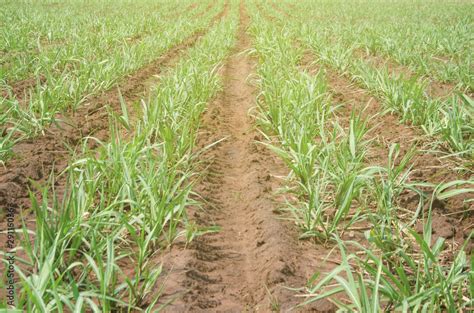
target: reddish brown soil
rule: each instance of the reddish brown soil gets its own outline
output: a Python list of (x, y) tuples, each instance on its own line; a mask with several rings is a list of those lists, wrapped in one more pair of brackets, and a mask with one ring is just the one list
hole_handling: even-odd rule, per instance
[[(456, 90), (456, 85), (451, 83), (442, 82), (430, 76), (424, 76), (417, 74), (408, 67), (399, 63), (391, 57), (373, 54), (367, 54), (364, 50), (360, 49), (354, 52), (354, 57), (363, 59), (377, 68), (381, 68), (386, 66), (389, 73), (396, 75), (402, 75), (407, 79), (415, 77), (427, 79), (427, 87), (426, 91), (429, 96), (433, 98), (446, 98), (453, 94)], [(284, 15), (285, 17), (294, 18), (288, 11), (294, 10), (296, 6), (292, 5), (291, 9), (286, 10), (278, 6), (274, 3), (272, 3), (272, 7)], [(269, 19), (274, 20), (273, 16)]]
[[(386, 67), (389, 73), (396, 76), (400, 75), (407, 79), (420, 78), (420, 76), (414, 72), (408, 67), (399, 63), (392, 58), (388, 56), (384, 56), (371, 54), (367, 54), (366, 51), (360, 50), (356, 50), (354, 53), (354, 57), (363, 59), (374, 67), (377, 68), (381, 68)], [(445, 98), (451, 96), (456, 89), (456, 87), (454, 84), (446, 83), (441, 82), (429, 77), (421, 77), (423, 79), (429, 79), (427, 82), (427, 87), (426, 91), (429, 96), (433, 98)]]
[[(66, 168), (72, 153), (66, 147), (76, 147), (85, 136), (93, 136), (101, 140), (107, 140), (108, 134), (109, 113), (106, 109), (107, 106), (116, 111), (120, 111), (120, 101), (117, 90), (114, 88), (97, 97), (88, 100), (76, 113), (69, 117), (61, 116), (62, 122), (48, 129), (45, 136), (21, 142), (14, 147), (15, 157), (7, 162), (6, 166), (0, 169), (0, 206), (7, 208), (12, 208), (16, 211), (15, 220), (15, 226), (21, 228), (22, 221), (26, 222), (30, 229), (34, 229), (34, 215), (28, 210), (31, 204), (28, 195), (28, 190), (32, 189), (35, 193), (34, 183), (45, 184), (50, 174), (55, 176), (56, 191), (61, 195), (64, 189), (65, 177), (57, 175)], [(131, 104), (144, 96), (152, 81), (156, 81), (155, 75), (172, 66), (185, 54), (187, 49), (195, 44), (197, 40), (204, 35), (206, 31), (199, 31), (165, 53), (159, 58), (122, 80), (118, 85), (124, 99), (131, 109)], [(7, 229), (3, 209), (0, 213), (0, 229)], [(209, 27), (222, 18), (227, 13), (227, 8), (215, 17)], [(0, 242), (6, 242), (4, 233), (0, 233)], [(4, 271), (4, 263), (0, 266), (2, 274)], [(4, 292), (3, 288), (0, 292), (0, 298)], [(16, 257), (23, 257), (22, 252)], [(2, 245), (2, 250), (7, 250)]]
[(201, 12), (197, 13), (195, 17), (198, 18), (202, 16), (207, 12), (213, 8), (216, 4), (215, 2), (210, 2), (212, 3), (209, 3), (207, 7)]
[[(337, 264), (337, 255), (330, 257), (334, 261), (322, 262), (331, 249), (305, 241), (298, 240), (299, 232), (279, 209), (284, 207), (283, 199), (276, 194), (289, 170), (276, 156), (262, 144), (263, 138), (255, 127), (256, 123), (251, 114), (256, 104), (257, 92), (249, 80), (254, 72), (256, 62), (244, 52), (252, 46), (246, 31), (249, 21), (242, 1), (240, 12), (240, 23), (236, 46), (222, 68), (223, 90), (209, 106), (202, 119), (202, 128), (197, 145), (201, 149), (219, 141), (200, 155), (201, 176), (195, 189), (204, 203), (202, 209), (194, 208), (189, 217), (199, 227), (219, 226), (220, 230), (197, 237), (188, 247), (179, 242), (155, 260), (158, 264), (164, 262), (166, 277), (162, 302), (174, 300), (164, 311), (169, 312), (251, 312), (288, 311), (303, 300), (295, 296), (299, 293), (285, 287), (301, 288), (316, 271), (327, 272)], [(51, 128), (46, 136), (17, 145), (15, 152), (24, 155), (10, 161), (0, 175), (0, 205), (21, 209), (29, 206), (26, 190), (30, 185), (27, 179), (43, 182), (54, 167), (57, 173), (67, 165), (70, 154), (64, 147), (65, 143), (75, 147), (84, 136), (91, 135), (103, 140), (108, 138), (108, 114), (103, 104), (108, 104), (113, 110), (119, 110), (120, 104), (116, 90), (111, 90), (98, 97), (89, 100), (85, 106), (58, 126)], [(398, 141), (404, 154), (413, 142), (421, 150), (424, 140), (416, 129), (400, 124), (395, 116), (374, 114), (381, 112), (381, 105), (364, 90), (355, 86), (346, 78), (326, 70), (333, 99), (346, 104), (338, 114), (342, 121), (347, 121), (350, 111), (368, 106), (363, 115), (370, 118), (369, 123), (373, 128), (368, 137), (376, 137), (368, 152), (367, 164), (385, 164), (389, 145)], [(172, 66), (189, 46), (193, 45), (203, 33), (197, 33), (118, 85), (128, 105), (141, 98), (163, 68)], [(452, 172), (452, 167), (432, 154), (421, 152), (414, 161), (414, 175), (417, 180), (436, 182), (446, 179), (460, 178), (458, 174)], [(435, 234), (461, 239), (465, 233), (453, 226), (459, 221), (443, 216), (444, 212), (458, 212), (464, 197), (436, 204)], [(299, 310), (317, 312), (333, 312), (335, 307), (325, 300)], [(314, 57), (306, 55), (302, 65), (309, 71), (318, 71), (319, 66), (310, 64)], [(413, 202), (413, 195), (407, 194), (404, 200), (408, 208)], [(460, 229), (468, 227), (469, 219), (458, 223)], [(229, 9), (228, 3), (216, 19), (222, 18)]]
[(184, 12), (188, 12), (193, 10), (198, 7), (198, 3), (190, 3), (192, 4), (188, 5), (184, 11)]
[(287, 17), (290, 17), (290, 15), (287, 11), (276, 4), (277, 3), (272, 2), (271, 4), (273, 9), (274, 9), (282, 14)]
[[(411, 181), (426, 182), (436, 184), (460, 179), (467, 180), (472, 179), (472, 173), (461, 173), (455, 169), (464, 161), (453, 158), (447, 158), (441, 153), (429, 152), (431, 139), (426, 137), (418, 127), (411, 127), (401, 123), (396, 115), (382, 115), (382, 105), (366, 90), (352, 83), (350, 78), (342, 76), (328, 68), (325, 68), (326, 74), (333, 99), (340, 103), (345, 104), (340, 114), (340, 119), (347, 124), (353, 107), (357, 111), (363, 111), (362, 116), (368, 118), (371, 131), (367, 134), (367, 138), (375, 137), (368, 152), (368, 165), (386, 165), (389, 149), (392, 144), (399, 143), (401, 148), (400, 159), (412, 146), (416, 146), (417, 154), (412, 161), (413, 165), (411, 177)], [(434, 241), (439, 236), (449, 239), (455, 238), (458, 246), (469, 235), (474, 224), (474, 204), (464, 202), (474, 198), (474, 194), (468, 193), (440, 201), (436, 200), (434, 204), (433, 223)], [(306, 52), (301, 61), (302, 67), (315, 74), (322, 67), (316, 62), (317, 58), (309, 52)], [(418, 196), (408, 192), (400, 198), (400, 205), (408, 209), (415, 210), (419, 200)], [(403, 74), (410, 78), (412, 74), (409, 69), (394, 63), (390, 63), (389, 70), (394, 73)], [(437, 96), (445, 96), (449, 93), (441, 94), (442, 90), (452, 92), (452, 89), (445, 84), (435, 82), (430, 87), (432, 92), (438, 92)], [(377, 56), (379, 64), (387, 64), (387, 60)], [(424, 187), (427, 196), (431, 196), (432, 190)], [(472, 242), (467, 251), (474, 247)], [(276, 18), (265, 16), (271, 20)]]
[(280, 25), (283, 23), (281, 19), (279, 19), (271, 14), (263, 8), (260, 2), (255, 3), (256, 6), (258, 11), (267, 19), (279, 25)]
[[(362, 112), (362, 116), (368, 120), (368, 125), (371, 130), (366, 136), (374, 139), (369, 146), (367, 153), (367, 165), (386, 165), (390, 146), (396, 143), (400, 144), (402, 158), (412, 146), (416, 146), (417, 154), (412, 160), (413, 166), (410, 181), (427, 182), (436, 184), (449, 181), (470, 178), (469, 174), (463, 174), (456, 171), (456, 164), (460, 161), (453, 158), (442, 158), (441, 154), (434, 152), (428, 152), (430, 139), (425, 137), (420, 129), (416, 127), (411, 127), (401, 123), (396, 115), (382, 115), (382, 106), (378, 100), (370, 95), (367, 91), (353, 84), (348, 77), (342, 76), (328, 68), (324, 68), (334, 104), (344, 104), (343, 108), (339, 113), (340, 120), (347, 126), (352, 110)], [(474, 220), (472, 213), (474, 204), (464, 203), (465, 200), (474, 199), (474, 194), (470, 193), (450, 198), (445, 201), (435, 201), (433, 226), (434, 234), (434, 241), (439, 235), (448, 239), (455, 238), (460, 243), (470, 234)], [(302, 59), (302, 64), (310, 73), (315, 73), (322, 69), (315, 61), (318, 60), (308, 51)], [(419, 198), (413, 194), (408, 192), (400, 198), (402, 207), (414, 210), (418, 202)], [(471, 214), (462, 214), (467, 210), (471, 210)], [(430, 189), (423, 189), (430, 195)]]
[[(243, 52), (251, 46), (245, 31), (249, 21), (244, 8), (241, 4), (241, 18), (236, 47), (224, 66), (222, 72), (224, 85), (222, 93), (210, 105), (202, 120), (202, 131), (199, 144), (202, 148), (218, 140), (225, 139), (200, 156), (205, 170), (196, 190), (206, 202), (203, 209), (195, 212), (191, 219), (201, 227), (219, 225), (220, 231), (200, 236), (193, 241), (188, 249), (175, 247), (163, 257), (168, 274), (163, 301), (177, 297), (176, 301), (167, 308), (166, 312), (253, 312), (286, 311), (303, 300), (284, 287), (302, 287), (315, 270), (327, 270), (320, 258), (327, 255), (326, 249), (298, 239), (298, 231), (281, 217), (277, 209), (282, 206), (274, 194), (288, 170), (271, 151), (257, 142), (263, 139), (255, 128), (255, 121), (248, 113), (255, 107), (256, 91), (247, 81), (254, 71), (255, 62)], [(330, 311), (334, 308), (327, 302), (321, 302), (308, 309), (318, 312)]]
[[(87, 100), (85, 104), (76, 112), (69, 116), (58, 116), (60, 122), (48, 129), (46, 135), (18, 143), (14, 148), (15, 157), (7, 161), (6, 166), (0, 170), (0, 205), (17, 208), (22, 207), (27, 203), (29, 179), (39, 182), (43, 182), (55, 167), (57, 173), (64, 169), (70, 156), (70, 152), (64, 147), (68, 146), (74, 147), (86, 136), (94, 136), (101, 140), (107, 139), (108, 133), (108, 117), (107, 106), (116, 111), (120, 110), (120, 99), (116, 88), (120, 89), (126, 103), (130, 105), (141, 97), (150, 85), (150, 80), (156, 80), (155, 75), (159, 74), (164, 68), (173, 66), (189, 47), (195, 44), (198, 39), (204, 35), (206, 31), (198, 31), (182, 42), (165, 53), (160, 57), (134, 73), (126, 77), (114, 88), (96, 97)], [(213, 19), (211, 25), (225, 15), (227, 8)]]
[[(26, 103), (30, 92), (34, 92), (34, 88), (39, 85), (42, 85), (46, 83), (46, 78), (43, 74), (38, 77), (32, 77), (18, 81), (13, 82), (9, 82), (9, 90), (5, 89), (0, 89), (0, 96), (4, 98), (9, 98), (10, 94), (22, 104)], [(68, 44), (67, 39), (60, 39), (52, 42), (42, 39), (41, 42), (42, 50), (49, 49), (51, 48)], [(147, 32), (142, 33), (138, 33), (130, 37), (124, 38), (123, 39), (131, 44), (139, 43), (145, 37), (151, 34)], [(177, 4), (171, 9), (169, 14), (163, 16), (163, 19), (176, 19), (176, 10), (179, 9)], [(198, 3), (192, 3), (185, 8), (180, 14), (183, 14), (196, 9), (198, 7)], [(200, 17), (213, 6), (213, 2), (202, 12), (197, 12), (193, 18), (198, 18)], [(0, 56), (9, 55), (9, 51), (0, 51)], [(42, 52), (36, 48), (34, 54)], [(18, 53), (27, 53), (31, 54), (31, 51), (24, 51)], [(152, 8), (153, 9), (160, 9), (162, 5)], [(3, 64), (0, 63), (3, 67), (3, 65), (7, 66), (9, 63)]]
[(10, 85), (10, 90), (2, 89), (0, 96), (3, 98), (8, 98), (11, 96), (15, 97), (19, 102), (25, 102), (28, 97), (30, 92), (32, 92), (35, 87), (39, 85), (43, 85), (46, 81), (46, 77), (42, 75), (37, 76), (39, 77), (30, 78), (15, 82)]

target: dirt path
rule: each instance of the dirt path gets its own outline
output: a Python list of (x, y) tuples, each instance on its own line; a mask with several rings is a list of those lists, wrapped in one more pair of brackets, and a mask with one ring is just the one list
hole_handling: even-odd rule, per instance
[[(165, 296), (185, 294), (167, 308), (168, 312), (243, 312), (267, 312), (271, 310), (288, 310), (300, 301), (292, 291), (286, 290), (283, 286), (301, 287), (317, 268), (318, 256), (325, 256), (323, 247), (316, 247), (308, 242), (297, 241), (298, 231), (280, 218), (277, 209), (282, 205), (276, 201), (274, 193), (281, 183), (280, 177), (286, 175), (288, 170), (267, 148), (256, 142), (262, 139), (255, 127), (255, 122), (248, 112), (255, 106), (256, 90), (248, 82), (249, 77), (254, 71), (255, 62), (244, 53), (252, 45), (246, 31), (249, 21), (242, 3), (240, 13), (240, 24), (236, 46), (223, 68), (223, 91), (209, 107), (202, 121), (202, 133), (199, 145), (203, 147), (224, 138), (221, 142), (206, 152), (201, 159), (207, 169), (196, 190), (206, 201), (203, 211), (194, 212), (193, 220), (201, 227), (216, 225), (220, 226), (220, 231), (197, 237), (188, 249), (173, 251), (165, 258), (172, 262)], [(326, 302), (319, 309), (330, 308)]]

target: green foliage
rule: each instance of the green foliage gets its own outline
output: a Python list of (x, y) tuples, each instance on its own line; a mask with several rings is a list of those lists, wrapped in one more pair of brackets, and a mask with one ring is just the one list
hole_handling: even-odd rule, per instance
[[(186, 236), (190, 240), (195, 236), (188, 230), (186, 210), (191, 205), (200, 205), (190, 198), (195, 154), (194, 148), (199, 125), (199, 117), (220, 86), (216, 69), (227, 55), (234, 43), (237, 26), (237, 6), (233, 5), (228, 17), (213, 26), (183, 58), (163, 76), (146, 101), (142, 100), (136, 119), (129, 112), (130, 103), (121, 102), (122, 113), (110, 112), (109, 138), (102, 142), (95, 138), (84, 138), (78, 152), (73, 156), (69, 166), (61, 175), (68, 177), (64, 190), (56, 190), (53, 173), (48, 185), (42, 187), (41, 201), (32, 192), (30, 197), (36, 220), (35, 228), (24, 222), (20, 237), (25, 257), (17, 261), (23, 265), (15, 267), (21, 282), (17, 286), (17, 307), (30, 312), (64, 312), (156, 311), (162, 287), (156, 285), (162, 274), (161, 266), (152, 256), (180, 236)], [(97, 144), (95, 149), (90, 148), (92, 140)]]

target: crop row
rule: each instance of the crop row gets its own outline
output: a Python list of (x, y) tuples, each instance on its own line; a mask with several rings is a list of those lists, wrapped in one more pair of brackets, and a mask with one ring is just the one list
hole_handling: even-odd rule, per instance
[[(145, 9), (137, 5), (132, 11), (126, 3), (117, 3), (113, 6), (98, 2), (92, 2), (85, 11), (82, 5), (71, 3), (65, 6), (51, 7), (43, 4), (33, 3), (34, 9), (26, 5), (6, 6), (1, 9), (3, 25), (0, 45), (3, 66), (1, 76), (4, 80), (11, 82), (27, 78), (34, 73), (39, 63), (43, 64), (48, 58), (52, 58), (67, 46), (73, 45), (77, 47), (73, 51), (81, 51), (79, 47), (96, 42), (101, 39), (103, 44), (108, 44), (112, 39), (116, 42), (120, 40), (131, 40), (143, 34), (154, 32), (170, 12), (173, 8), (172, 4), (163, 5), (159, 11), (144, 11)], [(138, 14), (144, 15), (147, 19), (137, 19)], [(99, 16), (95, 12), (101, 12)]]
[(237, 6), (233, 6), (227, 18), (217, 24), (191, 48), (175, 67), (160, 79), (158, 88), (154, 88), (148, 99), (140, 101), (138, 119), (131, 119), (127, 108), (132, 104), (122, 103), (122, 113), (110, 113), (110, 139), (91, 151), (86, 143), (96, 138), (84, 138), (81, 151), (72, 157), (69, 167), (63, 173), (67, 178), (66, 190), (64, 194), (54, 189), (54, 178), (44, 187), (41, 201), (31, 194), (36, 223), (35, 228), (24, 224), (22, 234), (22, 247), (26, 255), (15, 269), (22, 280), (16, 306), (29, 311), (49, 312), (58, 310), (106, 312), (117, 310), (156, 310), (160, 293), (155, 285), (160, 278), (162, 268), (152, 256), (163, 247), (169, 245), (178, 237), (188, 237), (194, 229), (187, 227), (186, 208), (195, 203), (190, 198), (193, 172), (194, 148), (200, 117), (208, 102), (219, 89), (220, 83), (216, 70), (233, 45), (237, 22)]
[[(139, 40), (130, 42), (125, 39), (133, 33), (134, 28), (142, 28), (140, 11), (130, 14), (124, 21), (117, 16), (99, 18), (98, 25), (102, 31), (90, 32), (80, 40), (39, 54), (33, 70), (34, 76), (33, 88), (25, 90), (28, 95), (15, 95), (9, 85), (4, 86), (8, 94), (0, 99), (0, 119), (2, 130), (0, 141), (0, 156), (3, 161), (10, 155), (12, 147), (17, 141), (44, 133), (45, 128), (56, 120), (59, 113), (76, 109), (90, 97), (110, 88), (121, 78), (157, 58), (167, 50), (198, 31), (206, 29), (210, 21), (222, 7), (222, 3), (216, 6), (199, 18), (193, 19), (190, 12), (186, 12), (177, 19), (162, 21), (159, 16), (148, 21), (148, 31)], [(90, 17), (89, 23), (95, 24), (96, 18)]]
[(309, 26), (318, 32), (319, 36), (325, 37), (324, 41), (342, 42), (349, 50), (361, 49), (370, 54), (380, 54), (409, 67), (420, 75), (427, 75), (443, 82), (449, 82), (460, 85), (460, 89), (467, 89), (472, 93), (474, 87), (473, 82), (472, 64), (473, 60), (472, 49), (472, 36), (471, 31), (473, 20), (469, 2), (448, 4), (443, 3), (413, 4), (404, 2), (390, 3), (381, 2), (375, 5), (367, 3), (362, 3), (356, 6), (343, 2), (325, 3), (321, 6), (315, 6), (310, 2), (302, 2), (288, 11), (295, 17), (313, 21)]
[[(393, 71), (389, 64), (374, 64), (367, 59), (353, 55), (357, 45), (345, 42), (344, 36), (335, 35), (327, 29), (336, 26), (320, 23), (319, 19), (314, 22), (310, 13), (302, 13), (296, 18), (288, 18), (281, 13), (273, 9), (273, 16), (280, 15), (279, 19), (291, 25), (293, 39), (299, 42), (316, 56), (317, 61), (336, 70), (341, 74), (349, 76), (353, 81), (365, 88), (381, 100), (386, 113), (396, 113), (404, 124), (419, 126), (430, 139), (435, 149), (441, 147), (453, 154), (469, 159), (473, 158), (474, 148), (474, 122), (474, 100), (467, 94), (460, 94), (453, 91), (444, 97), (433, 97), (428, 93), (429, 79), (415, 76), (409, 77), (402, 72)], [(409, 51), (409, 47), (403, 47)], [(272, 9), (267, 8), (267, 12)]]
[[(341, 265), (325, 275), (316, 273), (309, 283), (307, 304), (327, 297), (342, 309), (364, 312), (397, 311), (436, 311), (442, 309), (453, 312), (470, 307), (469, 286), (472, 282), (472, 271), (467, 270), (468, 259), (462, 247), (453, 255), (452, 262), (444, 263), (442, 257), (450, 248), (441, 236), (432, 242), (432, 201), (473, 191), (462, 187), (467, 181), (454, 181), (432, 186), (433, 194), (427, 194), (421, 189), (427, 184), (410, 179), (412, 151), (402, 156), (397, 144), (391, 146), (385, 165), (368, 165), (366, 153), (371, 147), (371, 141), (368, 137), (368, 122), (355, 111), (350, 114), (348, 122), (342, 121), (338, 115), (338, 107), (330, 96), (324, 71), (312, 75), (301, 69), (299, 64), (303, 57), (303, 49), (295, 47), (288, 38), (297, 38), (299, 27), (288, 22), (277, 27), (254, 6), (252, 32), (255, 43), (255, 53), (259, 59), (258, 77), (262, 93), (259, 103), (259, 122), (272, 148), (291, 169), (287, 190), (295, 195), (288, 200), (286, 207), (293, 215), (296, 223), (302, 228), (304, 237), (313, 237), (322, 242), (334, 242), (339, 246), (342, 259)], [(428, 203), (427, 209), (411, 213), (400, 205), (399, 198), (406, 190), (420, 195), (420, 200)], [(364, 235), (364, 240), (343, 240), (345, 231), (358, 226), (368, 230)], [(413, 226), (419, 218), (424, 225), (420, 235)], [(306, 39), (312, 38), (308, 30)], [(419, 207), (426, 207), (420, 202)]]

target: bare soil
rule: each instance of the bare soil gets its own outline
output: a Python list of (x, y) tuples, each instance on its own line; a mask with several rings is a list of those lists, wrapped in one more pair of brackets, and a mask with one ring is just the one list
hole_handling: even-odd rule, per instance
[[(8, 82), (9, 86), (8, 90), (4, 88), (0, 89), (0, 97), (7, 98), (11, 96), (19, 101), (20, 105), (24, 105), (27, 102), (30, 92), (34, 92), (34, 89), (38, 86), (44, 85), (46, 82), (46, 77), (40, 74), (36, 77), (31, 77), (17, 81)], [(62, 45), (65, 45), (69, 42), (65, 39), (60, 39), (52, 42), (45, 39), (42, 39), (41, 45), (43, 49), (48, 49)], [(147, 31), (142, 33), (138, 33), (133, 36), (124, 39), (131, 44), (137, 43), (150, 34)], [(163, 16), (163, 19), (176, 19), (176, 10), (179, 10), (178, 4), (171, 9), (169, 14)], [(201, 12), (196, 12), (192, 18), (200, 18), (203, 14), (211, 9), (216, 4), (212, 3)], [(192, 3), (182, 10), (182, 14), (189, 12), (199, 7), (198, 3)], [(0, 51), (0, 56), (11, 54), (7, 51)], [(156, 10), (161, 8), (161, 5), (151, 8)], [(35, 49), (36, 54), (41, 50)], [(19, 53), (29, 53), (31, 52), (24, 51)], [(1, 64), (2, 66), (7, 64)]]
[[(119, 89), (125, 101), (132, 110), (131, 104), (145, 95), (147, 90), (150, 86), (150, 81), (156, 81), (156, 76), (166, 68), (172, 67), (182, 55), (204, 35), (207, 31), (198, 31), (147, 65), (125, 78), (115, 87), (100, 95), (87, 100), (81, 108), (75, 112), (57, 118), (58, 123), (46, 130), (46, 135), (41, 137), (22, 141), (14, 146), (14, 157), (6, 162), (6, 166), (0, 169), (0, 205), (13, 208), (28, 207), (28, 189), (32, 186), (29, 181), (30, 179), (36, 182), (43, 183), (54, 169), (56, 174), (60, 173), (67, 165), (68, 160), (71, 154), (67, 147), (75, 147), (85, 136), (93, 136), (101, 140), (108, 139), (108, 108), (116, 111), (120, 111), (120, 104)], [(209, 25), (222, 18), (227, 12), (227, 8), (217, 15)]]
[[(163, 264), (166, 276), (161, 302), (174, 301), (164, 309), (168, 312), (267, 312), (271, 311), (334, 312), (336, 308), (327, 301), (320, 301), (303, 308), (293, 308), (305, 299), (298, 297), (303, 292), (287, 288), (302, 288), (315, 272), (328, 272), (338, 264), (338, 253), (333, 253), (328, 261), (323, 260), (333, 248), (299, 239), (300, 232), (280, 209), (285, 206), (284, 197), (278, 193), (288, 173), (288, 168), (263, 143), (264, 139), (256, 128), (256, 122), (252, 114), (256, 105), (257, 89), (251, 84), (257, 62), (246, 53), (252, 44), (247, 32), (249, 20), (243, 0), (240, 5), (240, 23), (235, 47), (221, 69), (223, 89), (211, 103), (202, 118), (197, 151), (213, 145), (200, 154), (199, 161), (200, 176), (194, 189), (203, 205), (190, 209), (190, 219), (198, 228), (214, 230), (195, 238), (189, 246), (179, 241), (152, 261)], [(59, 117), (63, 121), (47, 130), (46, 136), (19, 143), (15, 148), (16, 155), (0, 172), (0, 206), (15, 208), (19, 212), (30, 206), (27, 190), (33, 187), (30, 180), (44, 184), (52, 170), (56, 176), (67, 166), (71, 153), (66, 147), (76, 147), (85, 136), (94, 136), (102, 140), (108, 139), (108, 115), (107, 106), (116, 111), (120, 110), (120, 101), (116, 88), (90, 100), (74, 114)], [(423, 151), (426, 140), (417, 129), (401, 124), (396, 116), (375, 114), (381, 112), (381, 104), (364, 90), (356, 86), (347, 78), (326, 68), (327, 77), (333, 100), (346, 104), (338, 114), (341, 120), (346, 124), (353, 108), (368, 118), (372, 129), (368, 136), (375, 138), (369, 149), (367, 163), (380, 165), (386, 163), (389, 145), (400, 142), (403, 155), (413, 144), (420, 150), (414, 161), (413, 176), (416, 180), (434, 182), (465, 178), (438, 155)], [(129, 105), (143, 97), (156, 81), (156, 75), (173, 66), (177, 61), (206, 31), (196, 33), (148, 65), (123, 80), (118, 85), (125, 100)], [(444, 201), (437, 201), (434, 223), (435, 235), (462, 241), (473, 224), (473, 216), (459, 213), (467, 209), (463, 200), (474, 195), (463, 195)], [(309, 53), (302, 61), (302, 69), (314, 73), (321, 69)], [(418, 199), (411, 194), (405, 194), (402, 201), (410, 209)], [(225, 9), (215, 17), (214, 22), (225, 16), (230, 8), (227, 2)], [(59, 190), (64, 186), (60, 178), (57, 182)], [(0, 215), (3, 230), (5, 223)], [(160, 287), (158, 283), (155, 292), (159, 292)]]
[(15, 97), (20, 103), (26, 102), (30, 92), (32, 92), (32, 89), (38, 85), (43, 85), (46, 81), (46, 77), (42, 75), (37, 76), (39, 77), (33, 77), (22, 80), (16, 82), (11, 85), (9, 90), (3, 89), (2, 88), (0, 96), (3, 98), (7, 98), (11, 96)]
[[(299, 241), (297, 229), (286, 220), (278, 209), (284, 204), (275, 194), (288, 170), (274, 154), (259, 142), (263, 139), (255, 127), (255, 119), (249, 114), (255, 106), (256, 91), (249, 81), (254, 72), (255, 62), (244, 52), (252, 46), (246, 31), (248, 18), (242, 3), (238, 38), (234, 51), (225, 64), (222, 71), (224, 85), (222, 93), (211, 103), (202, 119), (202, 132), (198, 146), (204, 147), (219, 140), (225, 139), (202, 154), (201, 161), (205, 170), (202, 178), (195, 189), (205, 201), (204, 210), (195, 210), (191, 219), (201, 227), (218, 226), (220, 230), (196, 238), (187, 249), (176, 245), (162, 257), (167, 271), (163, 301), (177, 297), (176, 301), (164, 310), (168, 312), (249, 312), (288, 311), (303, 300), (294, 296), (298, 293), (284, 287), (301, 288), (316, 270), (327, 271), (333, 264), (324, 264), (320, 259), (329, 252), (322, 246), (317, 246), (307, 241)], [(330, 312), (334, 308), (329, 302), (322, 301), (304, 310), (318, 312)]]
[[(314, 74), (321, 70), (325, 71), (328, 84), (334, 104), (345, 104), (338, 114), (340, 119), (347, 127), (352, 110), (359, 112), (368, 122), (369, 132), (366, 138), (373, 138), (367, 153), (367, 165), (387, 165), (389, 149), (392, 144), (400, 144), (400, 160), (413, 146), (418, 152), (412, 160), (412, 168), (411, 181), (426, 182), (437, 184), (450, 181), (470, 178), (470, 173), (460, 173), (456, 168), (460, 161), (455, 158), (447, 158), (441, 153), (429, 150), (431, 138), (426, 138), (421, 129), (400, 123), (398, 116), (390, 114), (381, 114), (383, 110), (381, 103), (364, 89), (351, 82), (350, 78), (341, 75), (327, 67), (322, 68), (317, 62), (317, 57), (313, 56), (310, 52), (306, 52), (302, 61), (302, 67)], [(474, 220), (472, 215), (473, 205), (463, 201), (474, 198), (474, 194), (467, 193), (442, 201), (437, 199), (434, 204), (433, 223), (433, 240), (440, 236), (449, 239), (455, 239), (460, 245), (470, 233)], [(415, 210), (419, 200), (419, 196), (407, 191), (400, 199), (400, 204), (407, 209)], [(426, 195), (431, 195), (432, 190), (425, 188)], [(471, 213), (462, 213), (471, 209)]]
[[(31, 204), (29, 197), (29, 189), (40, 199), (41, 195), (35, 186), (46, 184), (50, 176), (55, 177), (55, 190), (60, 195), (64, 192), (66, 175), (58, 176), (67, 167), (72, 151), (79, 145), (85, 136), (94, 136), (102, 141), (107, 139), (109, 135), (109, 112), (107, 108), (117, 112), (120, 110), (120, 100), (117, 88), (121, 91), (124, 100), (129, 105), (129, 109), (133, 110), (132, 104), (136, 101), (145, 96), (152, 82), (157, 80), (156, 75), (173, 66), (207, 31), (202, 30), (196, 32), (149, 64), (123, 79), (117, 86), (96, 97), (87, 100), (85, 104), (77, 111), (57, 118), (61, 121), (56, 125), (52, 125), (44, 136), (20, 142), (14, 148), (15, 157), (9, 160), (4, 167), (0, 168), (0, 206), (4, 208), (13, 208), (15, 212), (15, 226), (21, 229), (22, 221), (26, 223), (30, 229), (34, 229), (35, 219), (33, 213), (29, 211)], [(209, 27), (222, 18), (227, 14), (228, 6), (226, 5), (225, 9), (214, 17)], [(3, 209), (0, 213), (0, 230), (8, 229)], [(6, 242), (6, 233), (0, 233), (0, 242)], [(0, 266), (0, 272), (4, 273), (4, 266), (3, 262)], [(20, 250), (18, 257), (24, 257)], [(4, 292), (3, 288), (0, 292), (0, 298)]]
[(289, 13), (285, 10), (276, 4), (277, 3), (272, 2), (271, 4), (273, 9), (274, 9), (282, 14), (287, 17), (291, 17)]
[(364, 60), (373, 66), (373, 67), (380, 68), (386, 67), (389, 73), (396, 76), (401, 76), (407, 79), (428, 79), (426, 93), (433, 98), (446, 98), (452, 95), (456, 89), (456, 85), (451, 83), (441, 82), (431, 77), (425, 77), (416, 73), (407, 66), (401, 64), (389, 56), (384, 56), (373, 54), (367, 54), (367, 52), (361, 49), (354, 51), (354, 57), (356, 57)]
[[(301, 68), (314, 74), (323, 69), (326, 73), (326, 77), (334, 104), (343, 104), (342, 108), (338, 114), (341, 122), (347, 127), (352, 110), (359, 112), (368, 120), (368, 127), (372, 130), (367, 134), (367, 138), (374, 138), (369, 148), (367, 160), (367, 165), (386, 165), (390, 146), (395, 143), (400, 145), (400, 159), (413, 147), (417, 150), (417, 154), (412, 160), (412, 168), (411, 181), (424, 182), (435, 184), (457, 180), (468, 180), (472, 178), (472, 173), (459, 172), (456, 167), (464, 161), (453, 157), (448, 158), (442, 151), (432, 151), (431, 144), (433, 139), (425, 136), (421, 129), (400, 123), (398, 116), (391, 114), (381, 114), (383, 110), (381, 103), (366, 90), (353, 83), (349, 77), (341, 75), (330, 68), (320, 66), (316, 57), (310, 51), (306, 51), (301, 61)], [(469, 235), (474, 224), (474, 204), (465, 201), (474, 198), (474, 194), (466, 193), (442, 201), (435, 199), (433, 207), (433, 241), (439, 237), (443, 237), (451, 241), (453, 245), (459, 247)], [(373, 62), (379, 65), (388, 64), (390, 72), (410, 77), (414, 75), (408, 68), (377, 56), (371, 56)], [(454, 87), (448, 84), (432, 81), (429, 87), (433, 96), (440, 97), (445, 97), (452, 92)], [(415, 211), (419, 201), (419, 196), (411, 192), (407, 192), (401, 196), (400, 205), (405, 208)], [(422, 188), (427, 196), (431, 196), (433, 190), (429, 188)], [(474, 241), (467, 246), (468, 254), (474, 247)], [(417, 226), (418, 230), (422, 232), (421, 221)], [(271, 20), (276, 20), (274, 16), (265, 16)], [(362, 238), (362, 234), (356, 233), (357, 238)], [(292, 16), (288, 13), (284, 15)]]
[[(363, 59), (374, 66), (379, 68), (386, 66), (390, 74), (397, 75), (403, 75), (406, 79), (415, 78), (419, 78), (427, 80), (427, 87), (426, 91), (429, 96), (435, 98), (446, 98), (452, 95), (457, 89), (456, 85), (452, 83), (440, 81), (433, 77), (418, 74), (408, 67), (408, 66), (401, 64), (389, 56), (385, 56), (376, 54), (367, 54), (365, 50), (361, 49), (354, 51), (353, 57)], [(272, 3), (272, 8), (289, 18), (295, 18), (292, 14), (287, 11), (295, 10), (295, 5), (290, 5), (286, 4), (283, 6), (287, 6), (287, 9), (281, 7), (274, 3)], [(267, 16), (272, 20), (274, 20), (275, 16)], [(472, 95), (471, 91), (467, 90), (468, 95)]]

